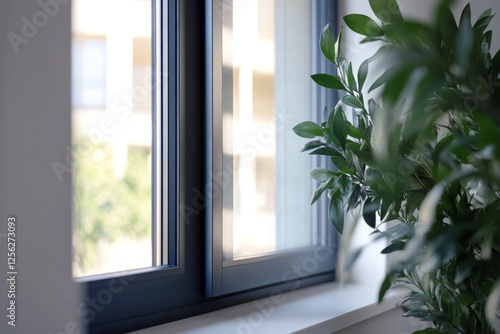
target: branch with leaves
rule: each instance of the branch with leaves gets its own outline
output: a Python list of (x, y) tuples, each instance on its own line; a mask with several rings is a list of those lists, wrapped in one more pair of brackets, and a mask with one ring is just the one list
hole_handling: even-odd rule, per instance
[[(311, 77), (318, 85), (342, 92), (342, 97), (322, 124), (307, 121), (299, 124), (293, 129), (300, 137), (312, 139), (300, 150), (311, 154), (328, 156), (336, 168), (332, 170), (316, 168), (309, 173), (320, 185), (311, 198), (314, 204), (325, 192), (329, 198), (329, 219), (341, 235), (344, 229), (344, 212), (356, 209), (361, 211), (365, 221), (380, 238), (388, 238), (389, 244), (381, 253), (399, 252), (401, 260), (392, 267), (380, 289), (380, 301), (390, 287), (403, 285), (411, 290), (400, 303), (407, 311), (406, 315), (433, 322), (434, 327), (417, 333), (494, 333), (491, 323), (497, 317), (500, 294), (500, 206), (500, 117), (500, 53), (490, 54), (492, 32), (486, 29), (493, 18), (491, 10), (485, 11), (472, 25), (470, 5), (466, 5), (457, 23), (448, 5), (449, 1), (440, 1), (433, 22), (428, 24), (404, 19), (395, 0), (370, 0), (370, 4), (380, 24), (366, 15), (354, 14), (344, 17), (346, 26), (365, 37), (361, 44), (376, 41), (383, 43), (378, 51), (362, 63), (356, 75), (351, 62), (341, 56), (342, 28), (336, 40), (331, 26), (326, 26), (320, 37), (320, 47), (324, 56), (338, 68), (338, 75), (316, 74)], [(364, 89), (370, 66), (379, 66), (381, 60), (392, 65), (368, 89)], [(376, 224), (376, 215), (380, 216), (381, 225), (394, 220), (395, 225), (383, 231)], [(377, 91), (379, 98), (368, 98), (366, 94)], [(355, 114), (352, 121), (345, 113)]]

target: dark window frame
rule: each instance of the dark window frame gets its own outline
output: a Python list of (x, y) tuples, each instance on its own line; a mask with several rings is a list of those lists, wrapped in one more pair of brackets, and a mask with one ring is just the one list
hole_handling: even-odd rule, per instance
[[(206, 293), (208, 297), (220, 296), (254, 288), (264, 285), (275, 284), (298, 275), (317, 275), (335, 270), (336, 264), (335, 260), (337, 235), (323, 219), (318, 219), (319, 230), (327, 235), (319, 236), (319, 239), (324, 238), (320, 245), (315, 245), (287, 252), (237, 261), (225, 261), (223, 257), (223, 203), (223, 193), (227, 190), (212, 181), (213, 194), (208, 194), (207, 198), (206, 227), (207, 242), (206, 249)], [(206, 53), (208, 57), (206, 61), (206, 84), (207, 88), (206, 101), (207, 114), (206, 135), (207, 141), (206, 146), (207, 158), (206, 179), (211, 181), (214, 175), (219, 175), (223, 173), (222, 132), (222, 116), (223, 104), (228, 102), (223, 101), (223, 73), (222, 60), (222, 18), (224, 14), (224, 0), (213, 0), (207, 10), (207, 36)], [(332, 19), (333, 1), (312, 1), (311, 5), (313, 18), (312, 40), (316, 41), (325, 24)], [(310, 46), (313, 53), (313, 67), (318, 71), (323, 69), (327, 71), (328, 61), (316, 52), (315, 44)], [(322, 100), (331, 99), (333, 94), (324, 90), (319, 90), (314, 87), (314, 98), (319, 106)], [(293, 275), (288, 275), (288, 270), (298, 265), (304, 267), (309, 263), (313, 264), (316, 268), (305, 273), (301, 270), (297, 269)], [(326, 198), (322, 198), (316, 206), (316, 212), (327, 212), (328, 205)], [(321, 109), (311, 105), (311, 110), (316, 110), (315, 118), (319, 121), (323, 117)], [(327, 258), (332, 261), (317, 261), (323, 251), (332, 255)], [(322, 161), (318, 159), (314, 165), (325, 164), (326, 160)], [(328, 101), (330, 106), (333, 107), (333, 101)], [(321, 218), (326, 217), (320, 213)]]
[[(193, 189), (203, 189), (207, 181), (206, 164), (212, 152), (206, 150), (207, 125), (209, 121), (207, 114), (207, 106), (212, 97), (207, 92), (207, 79), (211, 79), (210, 56), (211, 41), (207, 38), (211, 32), (211, 1), (187, 0), (163, 0), (162, 15), (168, 18), (168, 27), (162, 23), (162, 31), (168, 31), (168, 37), (162, 40), (168, 44), (168, 68), (162, 69), (162, 80), (167, 84), (162, 88), (163, 94), (168, 94), (168, 115), (163, 115), (164, 119), (168, 119), (168, 129), (162, 128), (163, 133), (168, 133), (168, 149), (163, 149), (163, 159), (168, 161), (168, 172), (162, 175), (168, 178), (168, 188), (161, 190), (165, 197), (159, 202), (169, 207), (162, 215), (169, 223), (168, 258), (162, 260), (172, 264), (125, 272), (121, 274), (110, 274), (83, 278), (77, 280), (84, 290), (86, 306), (76, 309), (91, 333), (120, 333), (137, 330), (193, 316), (269, 296), (278, 292), (285, 292), (333, 280), (335, 276), (334, 270), (307, 276), (294, 275), (285, 280), (274, 281), (262, 287), (229, 294), (221, 297), (207, 297), (205, 257), (208, 242), (205, 238), (206, 228), (206, 217), (210, 212), (209, 203), (205, 203), (206, 209), (189, 216), (189, 222), (185, 221), (186, 213), (181, 210), (196, 199)], [(336, 13), (336, 0), (314, 0), (326, 3), (331, 13)], [(317, 15), (322, 24), (328, 22), (335, 26), (337, 22), (327, 19), (326, 13), (318, 11)], [(313, 108), (326, 104), (328, 98), (323, 97)], [(319, 25), (313, 29), (316, 38), (323, 29)], [(312, 50), (318, 60), (319, 54), (316, 48)], [(324, 72), (334, 70), (324, 68)]]

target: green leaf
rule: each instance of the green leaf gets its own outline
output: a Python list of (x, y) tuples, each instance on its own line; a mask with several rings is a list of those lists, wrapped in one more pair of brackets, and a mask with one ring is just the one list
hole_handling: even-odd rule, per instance
[(359, 205), (361, 201), (360, 200), (361, 188), (359, 184), (356, 184), (352, 189), (352, 191), (349, 198), (347, 209), (347, 211), (350, 211), (351, 208), (355, 208)]
[(313, 122), (309, 121), (305, 121), (295, 126), (292, 130), (299, 136), (305, 138), (313, 138), (322, 136), (323, 134), (322, 128), (317, 124)]
[(436, 144), (434, 151), (435, 156), (434, 158), (435, 160), (439, 160), (441, 153), (444, 150), (453, 142), (454, 138), (454, 136), (450, 135), (448, 135), (444, 137)]
[(381, 36), (383, 35), (383, 31), (374, 20), (369, 17), (365, 15), (359, 14), (352, 14), (344, 16), (344, 20), (346, 24), (349, 28), (355, 32), (364, 36), (368, 36), (372, 37)]
[(406, 86), (411, 74), (415, 68), (412, 67), (404, 67), (400, 69), (389, 78), (388, 78), (383, 94), (383, 101), (395, 103), (397, 102), (402, 92)]
[(350, 174), (350, 169), (344, 157), (338, 156), (340, 157), (332, 157), (331, 160), (334, 165), (342, 172), (346, 174)]
[(338, 176), (337, 185), (342, 193), (347, 193), (350, 191), (351, 187), (352, 184), (349, 176), (344, 174), (339, 177)]
[(377, 117), (381, 112), (382, 111), (380, 107), (374, 100), (375, 99), (370, 99), (368, 102), (368, 108), (369, 114), (373, 121), (374, 122), (376, 121)]
[(371, 151), (355, 151), (351, 152), (354, 153), (362, 163), (371, 167), (376, 167), (376, 164), (373, 155)]
[(327, 189), (331, 189), (333, 186), (335, 181), (335, 177), (333, 176), (328, 180), (320, 185), (316, 190), (313, 195), (311, 201), (311, 205), (315, 203)]
[(460, 198), (458, 207), (457, 208), (457, 220), (462, 221), (466, 221), (468, 213), (470, 212), (468, 199), (465, 193)]
[(349, 63), (348, 68), (348, 72), (347, 74), (348, 78), (348, 82), (349, 88), (353, 91), (357, 91), (357, 86), (355, 81), (352, 67), (352, 63)]
[(445, 189), (444, 183), (439, 183), (431, 189), (425, 197), (421, 204), (419, 213), (418, 217), (423, 226), (423, 230), (427, 231), (434, 222), (435, 217), (436, 213), (436, 208), (438, 204)]
[[(347, 131), (348, 135), (354, 138), (361, 139), (365, 138), (364, 137), (363, 132), (359, 129), (353, 126), (352, 124), (348, 123), (348, 126)], [(346, 142), (346, 148), (349, 150), (359, 150), (359, 144), (355, 143), (354, 142), (356, 148), (353, 147), (355, 146), (350, 146), (348, 147)]]
[[(349, 140), (347, 140), (346, 143), (346, 150), (348, 151), (359, 150), (361, 145), (362, 144)], [(349, 129), (355, 129), (355, 130), (360, 132), (359, 129), (355, 128), (351, 124)], [(356, 137), (352, 135), (349, 132), (349, 135), (355, 138), (357, 138)]]
[(353, 96), (349, 95), (346, 95), (342, 97), (342, 102), (348, 106), (360, 109), (363, 109), (363, 106), (359, 99)]
[(333, 194), (330, 200), (329, 209), (329, 217), (332, 224), (339, 233), (342, 234), (344, 225), (344, 214), (342, 194), (341, 194), (340, 190), (336, 190)]
[(383, 73), (370, 87), (368, 91), (368, 93), (379, 87), (383, 84), (387, 82), (396, 72), (396, 68), (392, 67), (394, 68), (390, 68)]
[[(486, 10), (478, 17), (478, 21), (484, 18), (488, 17), (492, 15), (492, 9), (490, 8)], [(493, 16), (495, 15), (494, 13)]]
[(383, 299), (387, 291), (388, 291), (392, 284), (394, 280), (394, 276), (393, 272), (390, 272), (385, 278), (383, 282), (379, 291), (378, 301), (379, 303), (382, 302)]
[(473, 33), (471, 25), (471, 14), (470, 3), (464, 9), (461, 16), (457, 38), (457, 58), (458, 64), (463, 71), (467, 70), (466, 69), (466, 64), (469, 58), (473, 45)]
[(318, 140), (317, 140), (306, 143), (302, 148), (301, 148), (299, 152), (301, 153), (302, 152), (309, 151), (309, 150), (317, 148), (325, 145), (324, 143)]
[(486, 11), (482, 13), (475, 24), (474, 23), (473, 29), (482, 33), (487, 27), (490, 23), (494, 16), (495, 15), (491, 15), (492, 10), (491, 9), (487, 9)]
[(468, 306), (472, 305), (475, 301), (475, 299), (469, 295), (465, 294), (460, 294), (456, 296), (457, 301), (462, 305)]
[(388, 216), (390, 212), (389, 212), (393, 203), (393, 199), (389, 198), (383, 198), (382, 201), (380, 211), (380, 217), (382, 221), (386, 221)]
[(333, 63), (337, 62), (336, 61), (335, 43), (335, 39), (333, 31), (330, 25), (328, 23), (324, 28), (320, 38), (320, 47), (323, 54), (327, 59)]
[(419, 190), (415, 191), (412, 191), (407, 200), (405, 209), (406, 213), (406, 215), (408, 218), (412, 216), (415, 211), (421, 204), (427, 193), (427, 191), (425, 190)]
[(451, 10), (448, 6), (441, 6), (439, 16), (439, 26), (441, 33), (443, 36), (443, 41), (446, 43), (450, 43), (451, 40), (451, 46), (453, 45), (453, 41), (455, 41), (458, 30), (457, 24), (456, 23), (455, 18)]
[(482, 47), (482, 51), (484, 55), (488, 55), (490, 51), (492, 39), (492, 31), (490, 30), (486, 32), (485, 32), (483, 37), (481, 41)]
[(387, 229), (387, 231), (382, 232), (384, 236), (395, 239), (399, 238), (400, 239), (408, 235), (412, 230), (413, 229), (409, 226), (401, 224), (397, 224), (397, 225), (391, 227)]
[(347, 137), (347, 123), (348, 123), (346, 119), (343, 111), (342, 106), (338, 106), (338, 108), (335, 108), (334, 112), (333, 127), (333, 133), (338, 140), (342, 148), (345, 149), (345, 144)]
[[(393, 41), (397, 45), (403, 45), (413, 47), (420, 44), (427, 44), (431, 43), (429, 40), (430, 36), (428, 35), (436, 33), (433, 29), (431, 33), (430, 27), (425, 24), (419, 22), (413, 21), (409, 22), (405, 22), (394, 24), (387, 24), (382, 26), (382, 29), (386, 38)], [(411, 53), (408, 55), (414, 56), (416, 55)]]
[(403, 250), (406, 244), (405, 242), (398, 240), (394, 240), (394, 241), (380, 252), (383, 254), (388, 254), (397, 251)]
[(359, 42), (359, 44), (363, 44), (377, 41), (381, 41), (383, 39), (380, 37), (373, 37), (369, 36), (364, 38)]
[(377, 17), (379, 19), (383, 22), (391, 23), (395, 23), (403, 21), (402, 15), (398, 5), (395, 0), (370, 0), (369, 2), (372, 9), (374, 13)]
[(369, 68), (369, 64), (370, 62), (368, 58), (367, 60), (363, 61), (363, 62), (360, 66), (358, 72), (358, 79), (359, 91), (361, 91), (363, 87), (367, 77)]
[(500, 51), (499, 49), (492, 60), (492, 65), (494, 69), (498, 72), (500, 72)]
[(431, 313), (429, 310), (425, 309), (415, 309), (409, 311), (402, 315), (405, 317), (409, 317), (422, 318), (427, 317)]
[(376, 60), (380, 59), (384, 59), (389, 55), (390, 55), (394, 52), (395, 48), (394, 46), (390, 45), (383, 45), (385, 46), (381, 46), (371, 57), (366, 60), (369, 64), (370, 63)]
[(341, 144), (340, 142), (337, 138), (335, 134), (334, 123), (337, 110), (339, 105), (337, 103), (337, 105), (333, 111), (329, 114), (326, 125), (328, 134), (328, 141), (334, 145), (334, 146), (339, 148), (343, 146)]
[(379, 201), (376, 200), (372, 198), (368, 198), (365, 202), (363, 206), (363, 217), (368, 226), (375, 228), (376, 224), (376, 212), (378, 211), (379, 207)]
[(338, 151), (333, 148), (329, 147), (321, 147), (323, 148), (319, 148), (309, 153), (311, 155), (317, 155), (334, 156), (341, 156), (341, 155)]
[(339, 77), (335, 75), (325, 74), (321, 73), (319, 74), (315, 74), (310, 77), (319, 85), (323, 87), (338, 90), (346, 90)]
[(340, 56), (341, 50), (342, 37), (343, 31), (343, 26), (341, 26), (340, 29), (338, 38), (336, 44), (335, 42), (335, 47), (336, 51), (337, 61)]
[(314, 179), (315, 181), (323, 183), (327, 181), (332, 177), (338, 174), (329, 170), (324, 169), (320, 168), (316, 168), (309, 171), (309, 173), (310, 177)]

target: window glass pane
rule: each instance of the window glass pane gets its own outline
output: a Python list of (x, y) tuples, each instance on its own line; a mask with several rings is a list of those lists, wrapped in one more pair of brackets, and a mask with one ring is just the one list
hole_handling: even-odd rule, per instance
[(312, 117), (312, 86), (310, 77), (313, 68), (312, 51), (312, 5), (310, 0), (235, 0), (230, 2), (224, 1), (223, 20), (223, 166), (232, 166), (233, 174), (231, 189), (225, 189), (223, 217), (224, 259), (231, 260), (296, 249), (313, 245), (316, 241), (312, 210), (309, 206), (312, 183), (307, 175), (312, 163), (298, 152), (303, 142), (291, 130), (295, 124)]
[(72, 122), (73, 138), (72, 156), (73, 160), (73, 214), (74, 276), (84, 276), (152, 266), (151, 214), (151, 140), (152, 136), (151, 91), (151, 2), (147, 0), (73, 0), (73, 10), (73, 98)]

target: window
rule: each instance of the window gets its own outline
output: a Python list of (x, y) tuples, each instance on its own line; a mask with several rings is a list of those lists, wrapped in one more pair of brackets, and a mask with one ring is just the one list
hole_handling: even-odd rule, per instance
[[(97, 162), (118, 154), (108, 154), (102, 141), (98, 149), (103, 151), (81, 160), (100, 170), (94, 173), (114, 186), (94, 186), (110, 193), (112, 201), (118, 201), (124, 186), (135, 185), (126, 203), (127, 215), (138, 219), (125, 223), (122, 219), (109, 229), (124, 228), (122, 243), (127, 245), (103, 267), (81, 270), (78, 280), (87, 287), (87, 308), (80, 311), (92, 334), (130, 331), (190, 316), (269, 295), (273, 290), (285, 291), (334, 279), (336, 238), (326, 218), (325, 202), (309, 208), (310, 196), (315, 185), (307, 176), (308, 169), (323, 162), (308, 160), (298, 152), (303, 142), (290, 131), (295, 124), (305, 119), (321, 119), (320, 109), (326, 104), (332, 106), (333, 99), (313, 85), (309, 77), (311, 73), (332, 71), (317, 51), (318, 37), (325, 23), (334, 23), (334, 0), (269, 0), (157, 1), (136, 0), (123, 3), (124, 18), (125, 26), (113, 26), (114, 31), (122, 29), (133, 34), (118, 34), (126, 46), (119, 56), (105, 37), (105, 107), (90, 112), (98, 120), (113, 112), (113, 82), (132, 91), (143, 84), (151, 68), (152, 85), (143, 87), (148, 94), (129, 109), (130, 125), (118, 142), (127, 146), (122, 152), (122, 168), (107, 167), (109, 174), (104, 175)], [(110, 254), (111, 242), (94, 240), (90, 249), (101, 254)], [(136, 34), (131, 20), (137, 20), (152, 27), (150, 36), (141, 28)], [(112, 75), (111, 67), (126, 63), (126, 74)], [(127, 173), (139, 175), (151, 181), (140, 186)], [(133, 263), (126, 251), (136, 254), (142, 262)], [(106, 213), (111, 209), (105, 201), (98, 207)], [(100, 192), (85, 197), (94, 204)], [(75, 188), (77, 192), (87, 184), (83, 178)], [(82, 233), (76, 228), (76, 246)], [(137, 217), (147, 210), (149, 219)]]
[(73, 106), (81, 108), (102, 108), (105, 106), (106, 84), (106, 42), (104, 38), (95, 37), (91, 38), (87, 37), (79, 37), (75, 36), (73, 43), (73, 80), (72, 84), (73, 88)]
[[(291, 130), (294, 124), (313, 117), (320, 119), (323, 115), (312, 111), (322, 92), (316, 91), (308, 75), (318, 70), (322, 61), (311, 53), (317, 43), (314, 29), (319, 20), (316, 14), (322, 4), (301, 0), (241, 0), (237, 1), (222, 1), (213, 16), (213, 66), (211, 92), (213, 97), (208, 116), (212, 122), (210, 150), (213, 154), (209, 162), (207, 178), (213, 182), (209, 196), (212, 215), (207, 221), (208, 233), (212, 240), (207, 249), (209, 267), (207, 271), (208, 296), (217, 296), (292, 279), (297, 274), (288, 274), (287, 269), (298, 263), (307, 267), (307, 275), (330, 271), (335, 267), (334, 261), (313, 261), (315, 252), (332, 252), (335, 242), (322, 213), (326, 212), (324, 202), (311, 209), (307, 204), (313, 191), (313, 182), (307, 178), (307, 172), (313, 167), (313, 159), (307, 160), (298, 150), (302, 142)], [(259, 280), (255, 280), (254, 274), (259, 274)]]
[(121, 6), (121, 15), (107, 15), (115, 10), (115, 3), (109, 0), (101, 1), (75, 0), (73, 4), (73, 98), (72, 124), (75, 167), (73, 175), (74, 257), (73, 272), (76, 277), (108, 273), (152, 266), (153, 261), (151, 232), (152, 220), (151, 209), (154, 198), (151, 185), (152, 137), (151, 40), (151, 2), (147, 0), (135, 0)]

